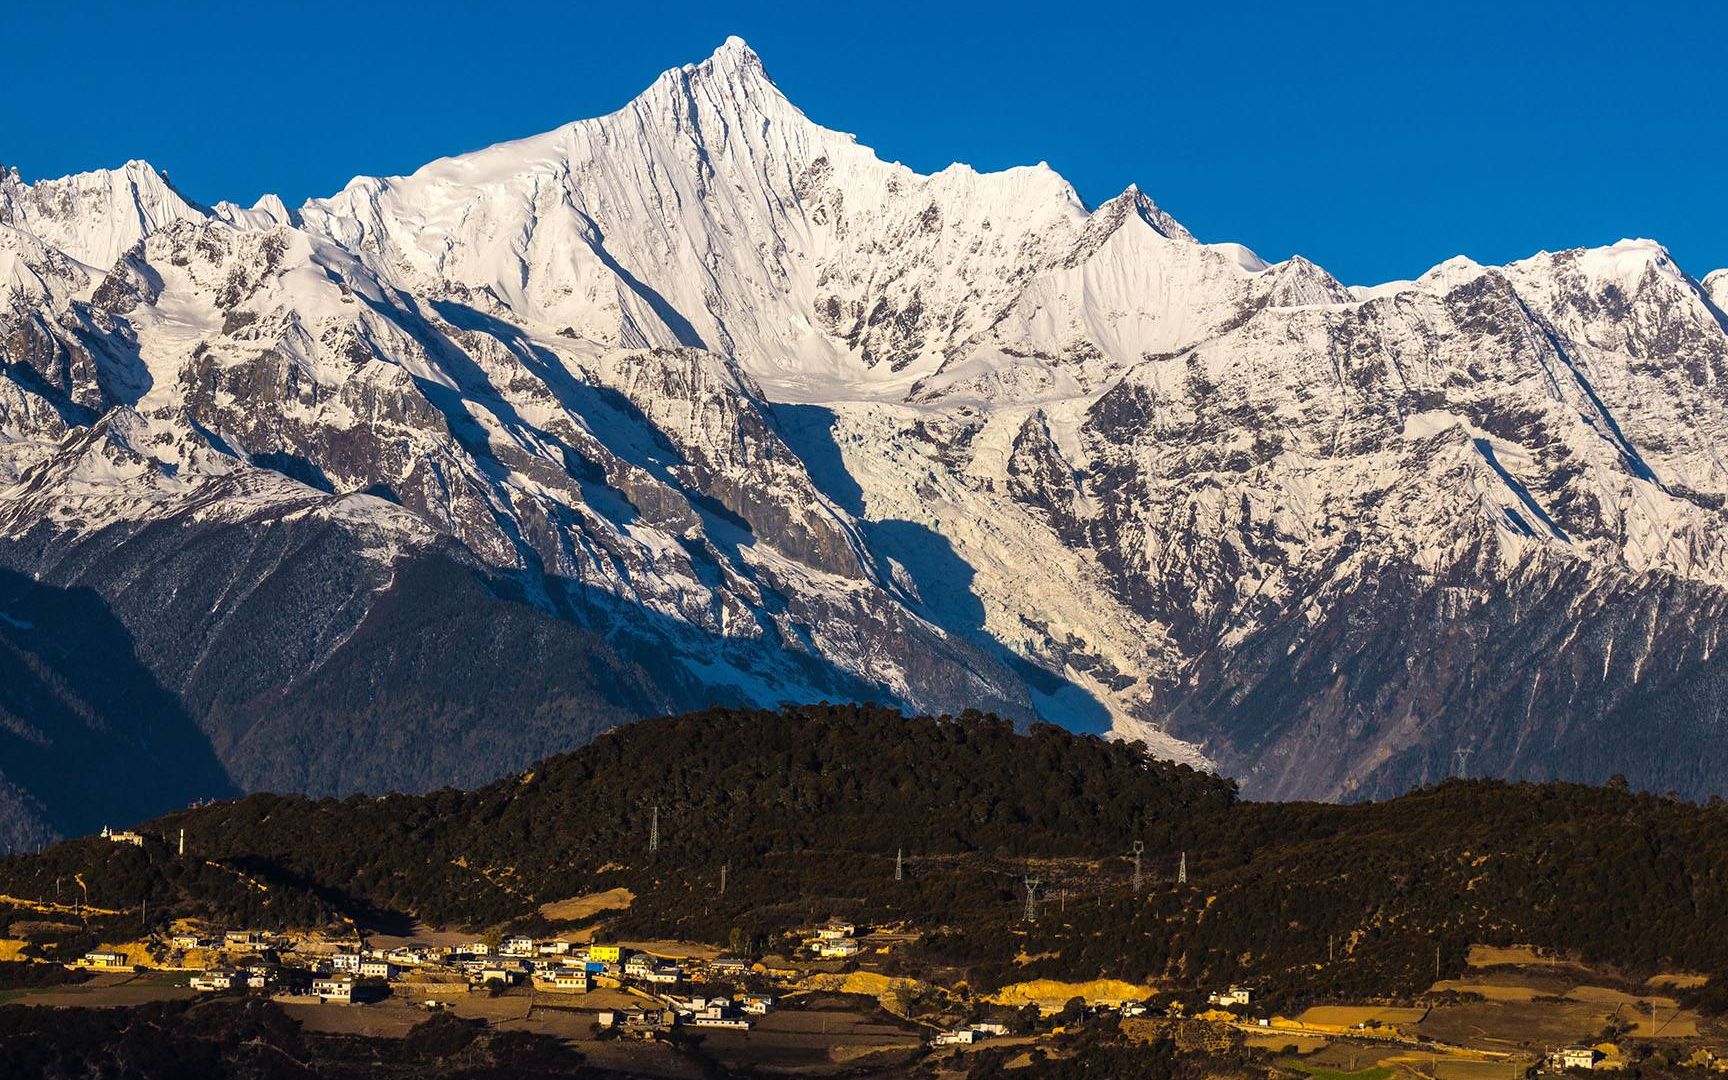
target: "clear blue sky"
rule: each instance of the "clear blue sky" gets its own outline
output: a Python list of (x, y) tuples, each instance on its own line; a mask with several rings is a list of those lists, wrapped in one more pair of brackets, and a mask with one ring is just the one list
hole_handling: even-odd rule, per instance
[(13, 5), (0, 32), (0, 158), (33, 179), (145, 157), (201, 202), (279, 192), (292, 204), (337, 190), (353, 175), (403, 173), (434, 157), (532, 133), (621, 106), (664, 68), (706, 57), (730, 32), (747, 38), (784, 91), (816, 121), (854, 133), (884, 156), (926, 171), (959, 159), (986, 169), (1047, 159), (1093, 204), (1136, 182), (1203, 239), (1242, 241), (1272, 260), (1301, 252), (1352, 284), (1411, 276), (1457, 252), (1495, 263), (1534, 252), (1646, 235), (1663, 241), (1694, 276), (1728, 263), (1728, 4), (1303, 3), (1259, 4), (912, 3), (761, 5), (749, 3), (321, 3), (81, 2)]

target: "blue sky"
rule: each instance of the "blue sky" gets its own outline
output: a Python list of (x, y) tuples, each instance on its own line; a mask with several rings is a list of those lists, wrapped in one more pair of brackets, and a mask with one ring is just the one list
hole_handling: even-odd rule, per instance
[(350, 3), (221, 4), (87, 0), (14, 6), (0, 32), (0, 158), (33, 179), (145, 157), (201, 202), (279, 192), (292, 204), (337, 190), (353, 175), (404, 173), (429, 160), (618, 108), (665, 68), (705, 57), (731, 32), (748, 39), (782, 89), (812, 117), (922, 171), (960, 159), (983, 169), (1047, 160), (1093, 204), (1136, 182), (1203, 239), (1242, 241), (1272, 260), (1301, 252), (1352, 284), (1412, 276), (1454, 253), (1496, 263), (1534, 252), (1646, 235), (1663, 241), (1694, 276), (1728, 263), (1727, 5), (1567, 3), (1117, 5), (1072, 3), (748, 4)]

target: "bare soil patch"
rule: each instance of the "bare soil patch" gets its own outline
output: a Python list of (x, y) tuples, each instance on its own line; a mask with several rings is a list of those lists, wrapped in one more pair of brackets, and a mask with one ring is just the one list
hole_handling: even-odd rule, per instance
[(539, 913), (550, 921), (578, 921), (603, 912), (627, 910), (633, 903), (636, 896), (629, 890), (623, 887), (547, 903), (540, 906)]

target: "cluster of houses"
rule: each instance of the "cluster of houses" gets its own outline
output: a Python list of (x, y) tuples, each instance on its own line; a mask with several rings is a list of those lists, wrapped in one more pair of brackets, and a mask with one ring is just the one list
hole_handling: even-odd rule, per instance
[[(725, 956), (693, 965), (696, 969), (647, 953), (609, 944), (576, 945), (567, 941), (511, 936), (495, 946), (479, 940), (448, 947), (407, 945), (388, 949), (368, 948), (361, 943), (303, 950), (291, 941), (274, 939), (261, 931), (232, 930), (218, 935), (187, 931), (174, 933), (166, 943), (183, 955), (199, 950), (224, 959), (230, 966), (195, 969), (189, 984), (198, 991), (280, 988), (317, 997), (322, 1002), (351, 1003), (366, 1000), (368, 990), (418, 971), (463, 976), (473, 988), (530, 984), (537, 992), (587, 994), (601, 980), (612, 986), (636, 984), (660, 997), (694, 977), (710, 982), (735, 980), (750, 972), (749, 962)], [(750, 1016), (766, 1012), (773, 1000), (764, 996), (747, 996), (736, 1001), (726, 998), (665, 999), (669, 1008), (616, 1012), (604, 1026), (651, 1029), (661, 1026), (649, 1013), (668, 1012), (669, 1024), (684, 1023), (696, 1026), (748, 1028)], [(133, 971), (134, 961), (126, 952), (99, 950), (85, 954), (78, 966), (99, 970)], [(833, 940), (850, 939), (851, 927)], [(282, 953), (293, 955), (285, 964)]]
[(929, 1042), (934, 1046), (972, 1045), (990, 1037), (1006, 1036), (1009, 1032), (1008, 1025), (994, 1021), (981, 1021), (937, 1034)]
[(775, 998), (764, 994), (747, 994), (735, 999), (725, 996), (679, 998), (669, 997), (663, 999), (663, 1007), (601, 1011), (596, 1021), (601, 1028), (615, 1030), (627, 1036), (652, 1037), (663, 1034), (680, 1025), (701, 1028), (749, 1030), (755, 1019), (773, 1010)]
[(1249, 1006), (1252, 1000), (1253, 992), (1251, 988), (1237, 985), (1230, 985), (1227, 989), (1213, 991), (1208, 994), (1208, 1003), (1213, 1006), (1226, 1009)]
[(856, 936), (856, 924), (835, 919), (816, 929), (814, 935), (804, 941), (805, 948), (817, 957), (825, 959), (843, 959), (857, 956), (862, 950), (862, 944)]

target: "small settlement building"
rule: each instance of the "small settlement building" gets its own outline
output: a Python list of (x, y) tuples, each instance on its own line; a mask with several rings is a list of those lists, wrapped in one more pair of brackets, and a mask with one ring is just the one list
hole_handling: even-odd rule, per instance
[(97, 950), (85, 953), (79, 962), (80, 966), (101, 970), (130, 970), (133, 966), (128, 956), (123, 952)]
[(539, 972), (535, 974), (532, 985), (538, 991), (579, 994), (588, 992), (591, 987), (591, 978), (585, 970), (572, 968), (561, 968)]
[(322, 1002), (333, 1002), (347, 1004), (353, 1001), (355, 979), (352, 974), (342, 973), (314, 979), (312, 986), (313, 994)]
[(196, 973), (189, 979), (189, 986), (194, 990), (204, 992), (215, 992), (228, 990), (234, 987), (242, 977), (234, 970), (218, 969)]
[(1208, 1002), (1213, 1005), (1226, 1008), (1250, 1005), (1252, 995), (1251, 988), (1233, 985), (1224, 990), (1211, 992), (1208, 996)]
[(1549, 1066), (1558, 1069), (1594, 1069), (1601, 1055), (1592, 1047), (1581, 1045), (1574, 1045), (1555, 1050), (1549, 1054), (1548, 1060)]

